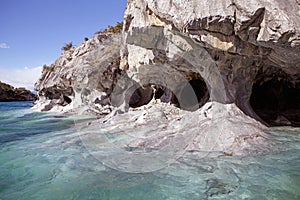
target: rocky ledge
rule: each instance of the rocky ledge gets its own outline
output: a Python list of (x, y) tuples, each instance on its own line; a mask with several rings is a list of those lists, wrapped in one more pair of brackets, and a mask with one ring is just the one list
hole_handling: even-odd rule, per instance
[(109, 97), (118, 79), (122, 72), (119, 68), (120, 62), (121, 33), (114, 33), (103, 31), (105, 32), (98, 33), (92, 38), (79, 45), (75, 48), (70, 48), (64, 51), (62, 55), (50, 66), (45, 66), (40, 77), (34, 88), (38, 91), (38, 100), (35, 107), (39, 110), (44, 111), (60, 111), (64, 112), (69, 111), (73, 111), (77, 113), (91, 113), (89, 112), (106, 114), (111, 112), (112, 106), (110, 102)]
[(8, 84), (1, 82), (0, 83), (0, 102), (17, 101), (35, 101), (37, 96), (30, 91), (25, 89), (26, 88), (15, 88), (12, 86)]
[[(123, 130), (145, 130), (141, 134), (147, 141), (140, 138), (130, 141), (127, 145), (131, 147), (153, 147), (172, 146), (175, 138), (179, 141), (193, 134), (193, 139), (183, 148), (187, 150), (210, 150), (235, 152), (242, 149), (256, 149), (251, 147), (268, 147), (267, 126), (283, 125), (300, 126), (300, 3), (296, 0), (253, 0), (249, 1), (239, 0), (210, 1), (196, 0), (129, 0), (125, 11), (123, 31), (119, 34), (106, 32), (100, 33), (77, 47), (64, 52), (49, 69), (45, 69), (41, 77), (35, 86), (39, 96), (36, 106), (39, 110), (71, 111), (82, 114), (92, 113), (102, 116), (108, 115), (100, 123), (102, 127), (111, 126), (110, 132), (121, 130), (118, 126), (112, 125), (119, 122)], [(142, 134), (151, 134), (150, 139)]]

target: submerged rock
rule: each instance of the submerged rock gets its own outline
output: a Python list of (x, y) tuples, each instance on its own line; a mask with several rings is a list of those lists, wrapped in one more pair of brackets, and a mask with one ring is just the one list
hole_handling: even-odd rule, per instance
[(271, 151), (279, 150), (275, 143), (269, 140), (268, 128), (255, 120), (247, 116), (233, 104), (225, 104), (214, 102), (207, 103), (201, 108), (194, 112), (186, 111), (165, 103), (151, 101), (150, 103), (138, 108), (130, 108), (128, 112), (104, 119), (96, 120), (88, 124), (76, 123), (80, 130), (80, 138), (85, 146), (93, 156), (106, 165), (114, 169), (134, 173), (155, 171), (170, 165), (186, 154), (193, 153), (197, 154), (197, 158), (232, 156), (256, 155)]
[(8, 84), (1, 82), (0, 83), (0, 102), (15, 101), (35, 101), (37, 96), (30, 91), (25, 89), (26, 88), (15, 88), (12, 86)]

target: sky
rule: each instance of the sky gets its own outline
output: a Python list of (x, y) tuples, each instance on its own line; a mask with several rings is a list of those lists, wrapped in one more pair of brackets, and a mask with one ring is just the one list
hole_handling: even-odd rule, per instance
[(25, 87), (33, 91), (33, 86), (41, 74), (42, 66), (45, 64), (49, 65), (55, 61), (62, 52), (61, 48), (66, 43), (71, 42), (75, 45), (82, 43), (85, 37), (91, 38), (95, 32), (105, 29), (109, 25), (114, 25), (118, 22), (122, 22), (127, 0), (0, 0), (0, 81), (13, 85), (15, 87)]

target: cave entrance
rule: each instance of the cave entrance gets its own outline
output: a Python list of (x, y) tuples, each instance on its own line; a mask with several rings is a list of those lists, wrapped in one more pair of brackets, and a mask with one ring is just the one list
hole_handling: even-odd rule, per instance
[(67, 102), (65, 103), (70, 104), (72, 101), (70, 97), (63, 95), (64, 102)]
[(207, 103), (210, 97), (209, 92), (207, 86), (205, 82), (202, 78), (197, 78), (189, 81), (183, 88), (180, 93), (178, 98), (179, 102), (179, 107), (182, 109), (190, 111), (195, 111), (200, 108), (206, 103)]
[(205, 81), (201, 78), (197, 78), (191, 80), (184, 85), (181, 89), (174, 91), (162, 86), (153, 84), (137, 88), (130, 97), (129, 104), (130, 107), (135, 108), (146, 105), (153, 99), (160, 99), (160, 101), (166, 103), (170, 103), (181, 109), (190, 111), (194, 111), (202, 107), (209, 99), (210, 95), (207, 87)]
[(129, 102), (129, 106), (133, 108), (142, 107), (140, 106), (146, 105), (153, 99), (159, 99), (162, 101), (161, 102), (174, 104), (177, 105), (178, 103), (177, 99), (173, 92), (167, 88), (165, 88), (165, 87), (153, 84), (149, 84), (149, 85), (137, 88), (133, 93), (130, 98)]
[(149, 84), (148, 86), (140, 87), (135, 90), (130, 97), (129, 103), (129, 107), (134, 108), (140, 107), (144, 105), (146, 105), (150, 102), (153, 97), (154, 92), (152, 87)]
[(294, 84), (286, 79), (275, 77), (265, 82), (258, 81), (253, 85), (251, 98), (250, 99), (250, 104), (257, 115), (265, 122), (270, 126), (278, 126), (287, 125), (296, 126), (300, 126), (300, 83)]

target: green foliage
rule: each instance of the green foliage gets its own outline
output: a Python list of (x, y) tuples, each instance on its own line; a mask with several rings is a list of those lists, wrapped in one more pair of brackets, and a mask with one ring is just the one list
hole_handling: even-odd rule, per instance
[(5, 91), (13, 91), (14, 89), (15, 88), (10, 85), (5, 83), (4, 83), (0, 81), (0, 88), (4, 90)]
[(56, 65), (52, 64), (49, 66), (48, 67), (45, 63), (45, 65), (43, 65), (43, 71), (50, 71), (50, 72), (54, 71), (55, 66)]
[(64, 51), (67, 51), (73, 48), (73, 43), (71, 42), (67, 43), (62, 47), (63, 52)]
[(101, 30), (95, 33), (96, 34), (111, 33), (116, 33), (114, 34), (120, 33), (122, 32), (123, 26), (123, 22), (116, 22), (118, 23), (114, 26), (108, 26), (105, 30)]
[(32, 94), (29, 90), (27, 90), (23, 87), (15, 88), (12, 86), (8, 84), (4, 83), (0, 81), (0, 102), (7, 101), (22, 101), (33, 100), (37, 97), (36, 96)]
[(109, 27), (105, 30), (109, 33), (121, 33), (123, 27), (123, 23), (122, 22), (118, 22), (115, 26), (107, 26)]

